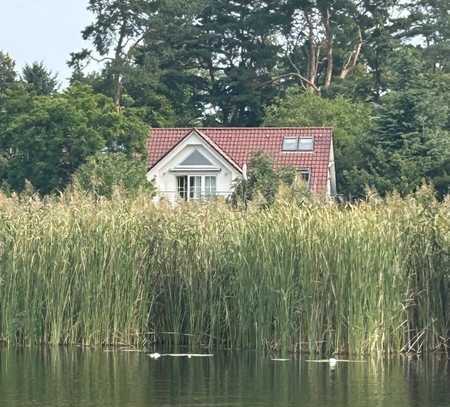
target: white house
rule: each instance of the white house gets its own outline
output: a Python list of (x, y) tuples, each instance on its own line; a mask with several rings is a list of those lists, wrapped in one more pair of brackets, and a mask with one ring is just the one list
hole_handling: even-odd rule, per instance
[(172, 201), (181, 200), (193, 200), (218, 196), (228, 197), (232, 193), (233, 181), (245, 176), (247, 164), (255, 152), (263, 152), (272, 157), (275, 167), (292, 166), (298, 169), (299, 173), (307, 182), (311, 191), (319, 195), (332, 196), (336, 193), (335, 171), (332, 132), (332, 128), (168, 128), (164, 129), (152, 129), (148, 141), (148, 160), (149, 170), (146, 177), (156, 185), (160, 196)]

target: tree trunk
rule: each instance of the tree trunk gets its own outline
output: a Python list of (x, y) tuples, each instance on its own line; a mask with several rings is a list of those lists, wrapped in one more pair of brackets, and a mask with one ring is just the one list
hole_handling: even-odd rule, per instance
[(119, 39), (117, 45), (115, 49), (115, 53), (113, 63), (113, 77), (114, 95), (113, 99), (117, 110), (120, 111), (121, 105), (121, 101), (123, 89), (122, 76), (122, 72), (124, 44), (126, 33), (127, 22), (123, 20), (120, 30), (119, 35)]
[(119, 111), (121, 110), (121, 101), (123, 90), (123, 83), (122, 79), (123, 79), (122, 75), (119, 73), (117, 73), (117, 80), (115, 85), (116, 89), (114, 99), (114, 103), (116, 107), (116, 110)]
[(310, 84), (315, 85), (316, 81), (318, 64), (319, 48), (315, 41), (314, 31), (314, 27), (309, 14), (305, 10), (304, 14), (308, 27), (308, 64), (307, 77), (309, 84), (310, 87), (312, 87)]
[(362, 47), (363, 42), (361, 30), (358, 26), (358, 40), (356, 44), (347, 61), (342, 68), (340, 75), (340, 79), (344, 79), (353, 71), (357, 64)]
[(324, 85), (325, 89), (329, 88), (332, 82), (333, 66), (333, 40), (332, 35), (330, 11), (328, 7), (322, 14), (322, 20), (325, 30), (325, 43), (327, 63)]

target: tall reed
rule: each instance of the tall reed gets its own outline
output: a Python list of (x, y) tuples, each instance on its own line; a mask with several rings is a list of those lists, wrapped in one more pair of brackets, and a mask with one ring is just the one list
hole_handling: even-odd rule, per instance
[(450, 343), (450, 201), (437, 202), (427, 192), (405, 198), (372, 199), (356, 205), (343, 206), (313, 202), (300, 204), (281, 198), (269, 209), (233, 210), (223, 203), (181, 205), (175, 208), (153, 205), (144, 195), (130, 200), (117, 194), (110, 200), (99, 200), (73, 192), (51, 199), (0, 197), (0, 338), (10, 344), (142, 345), (154, 342), (171, 346), (249, 348), (269, 350), (364, 354), (407, 351), (448, 350)]

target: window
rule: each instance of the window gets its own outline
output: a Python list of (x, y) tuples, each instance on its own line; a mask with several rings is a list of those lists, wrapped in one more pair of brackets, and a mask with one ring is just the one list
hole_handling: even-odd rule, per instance
[(179, 198), (186, 200), (195, 200), (203, 198), (201, 197), (206, 197), (210, 198), (216, 195), (216, 176), (191, 176), (186, 175), (182, 176), (176, 176), (177, 184), (177, 193)]
[(306, 170), (300, 170), (300, 179), (304, 182), (309, 186), (310, 180), (310, 172), (307, 168)]
[(186, 176), (178, 176), (177, 179), (177, 188), (178, 196), (183, 199), (186, 200), (187, 200), (188, 184), (188, 177)]
[(205, 176), (205, 196), (206, 198), (210, 198), (216, 196), (216, 176)]
[(313, 137), (298, 137), (288, 136), (283, 138), (283, 142), (282, 151), (313, 151), (313, 147), (314, 143)]
[(285, 137), (283, 141), (283, 148), (282, 146), (283, 151), (295, 151), (297, 150), (298, 140), (296, 137)]
[(312, 151), (313, 149), (313, 138), (311, 137), (301, 137), (300, 139), (299, 137), (298, 150), (301, 151)]
[(195, 149), (180, 165), (183, 166), (212, 166), (212, 164), (202, 153)]
[(189, 198), (192, 199), (199, 199), (201, 198), (202, 186), (202, 177), (200, 176), (189, 176)]

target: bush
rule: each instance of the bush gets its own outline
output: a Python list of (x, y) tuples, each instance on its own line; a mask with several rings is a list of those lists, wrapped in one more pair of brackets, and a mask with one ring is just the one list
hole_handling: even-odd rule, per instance
[(73, 179), (73, 184), (75, 188), (101, 196), (110, 198), (113, 194), (114, 190), (118, 188), (130, 195), (134, 195), (140, 191), (146, 191), (152, 193), (154, 189), (150, 181), (146, 180), (146, 163), (141, 159), (132, 159), (123, 153), (99, 153), (90, 157), (86, 163), (82, 165), (76, 173)]
[(247, 204), (250, 201), (257, 201), (259, 206), (271, 205), (274, 201), (279, 190), (282, 186), (291, 188), (291, 192), (303, 195), (310, 195), (306, 186), (299, 178), (297, 169), (289, 166), (279, 168), (278, 170), (274, 169), (273, 161), (270, 156), (262, 152), (256, 152), (249, 161), (247, 179), (240, 179), (235, 182), (232, 197), (232, 201), (235, 206), (241, 203)]

